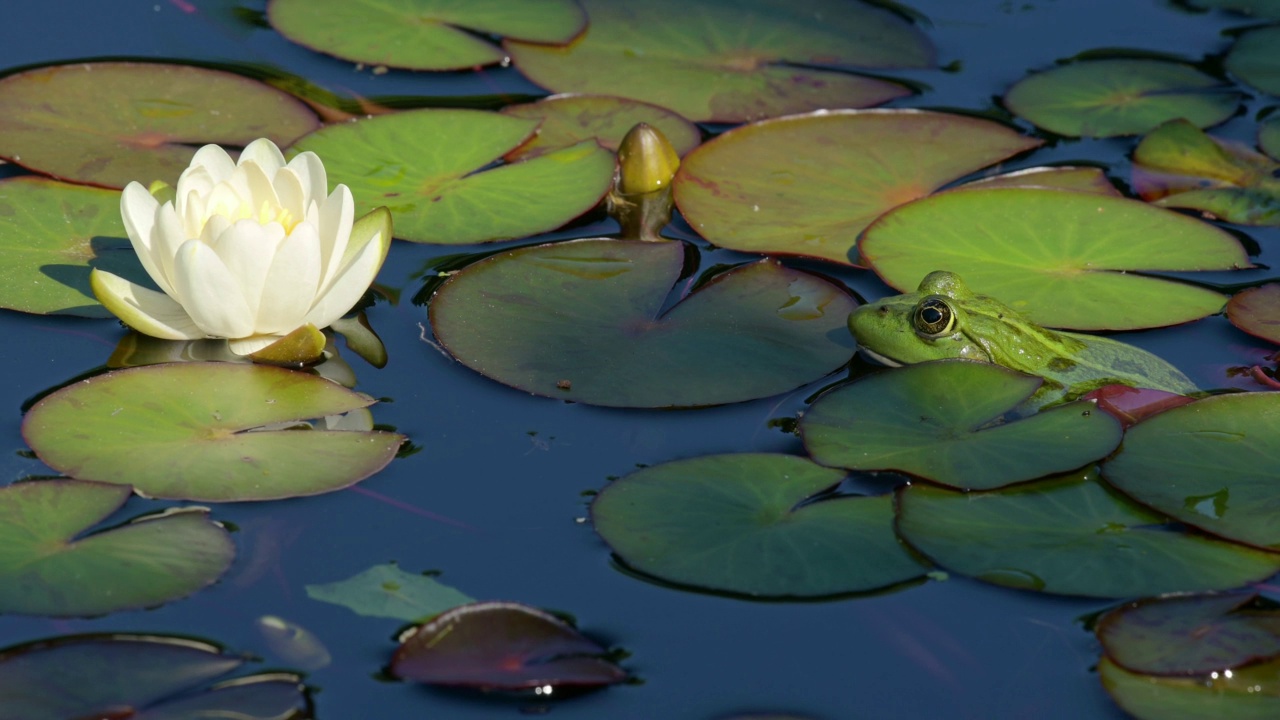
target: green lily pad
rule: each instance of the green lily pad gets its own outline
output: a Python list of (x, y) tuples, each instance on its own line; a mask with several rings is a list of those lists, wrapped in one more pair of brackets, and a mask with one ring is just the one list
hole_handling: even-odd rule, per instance
[(438, 340), (456, 359), (484, 375), (530, 393), (590, 404), (623, 407), (692, 407), (743, 401), (782, 393), (825, 376), (849, 361), (854, 348), (844, 324), (855, 303), (842, 288), (815, 276), (764, 260), (720, 274), (666, 312), (662, 310), (673, 285), (680, 278), (686, 257), (683, 243), (589, 239), (519, 248), (492, 255), (455, 274), (439, 288), (430, 303), (431, 324)]
[(476, 110), (426, 109), (384, 115), (324, 128), (300, 139), (290, 152), (313, 151), (323, 159), (331, 182), (347, 184), (355, 197), (357, 217), (379, 206), (387, 206), (393, 214), (396, 238), (438, 244), (466, 244), (521, 237), (554, 229), (593, 208), (610, 188), (615, 166), (614, 155), (590, 140), (531, 159), (488, 169), (482, 169), (528, 140), (538, 127), (536, 121)]
[(461, 3), (454, 0), (271, 0), (267, 6), (267, 17), (272, 26), (290, 40), (327, 54), (361, 63), (417, 70), (459, 70), (502, 62), (507, 56), (497, 47), (482, 39), (481, 34), (506, 36), (538, 43), (565, 43), (585, 28), (587, 16), (573, 0), (470, 0)]
[(823, 395), (801, 418), (799, 429), (811, 458), (824, 465), (859, 470), (896, 470), (956, 488), (986, 490), (1079, 468), (1109, 454), (1121, 442), (1121, 423), (1089, 402), (1073, 402), (1012, 422), (1001, 422), (1001, 418), (1036, 394), (1042, 379), (989, 363), (964, 360), (946, 360), (917, 364), (877, 373)]
[(854, 247), (856, 238), (872, 221), (890, 209), (923, 196), (970, 173), (1042, 144), (998, 123), (964, 116), (913, 110), (833, 111), (771, 120), (731, 130), (696, 149), (685, 158), (673, 186), (675, 201), (691, 226), (712, 243), (735, 250), (808, 256), (854, 265), (861, 262)]
[(1240, 36), (1231, 48), (1225, 59), (1225, 67), (1233, 75), (1243, 82), (1267, 94), (1280, 96), (1280, 26), (1273, 25), (1252, 30)]
[(1233, 296), (1227, 305), (1227, 317), (1233, 325), (1249, 334), (1280, 345), (1280, 284), (1272, 283), (1247, 289)]
[(117, 188), (135, 180), (146, 184), (158, 179), (172, 184), (189, 164), (195, 148), (208, 143), (240, 147), (263, 136), (283, 146), (320, 125), (316, 116), (305, 104), (290, 95), (240, 75), (191, 66), (127, 62), (97, 62), (38, 68), (0, 78), (0, 156), (27, 168), (65, 180)]
[(1113, 598), (1232, 588), (1268, 577), (1280, 569), (1280, 555), (1177, 530), (1165, 525), (1164, 518), (1122, 497), (1099, 482), (1092, 470), (995, 491), (965, 493), (914, 483), (898, 493), (898, 531), (905, 540), (946, 569), (998, 585), (1058, 594)]
[(900, 207), (869, 226), (859, 245), (863, 257), (888, 284), (902, 291), (914, 290), (926, 274), (943, 268), (961, 275), (976, 292), (994, 297), (1042, 325), (1066, 329), (1125, 330), (1184, 323), (1219, 311), (1227, 299), (1222, 294), (1179, 282), (1135, 273), (1150, 271), (1225, 270), (1252, 267), (1243, 248), (1232, 235), (1207, 223), (1134, 200), (1058, 190), (1005, 188), (943, 193)]
[(1158, 414), (1128, 430), (1123, 448), (1103, 466), (1105, 480), (1140, 502), (1181, 521), (1220, 536), (1265, 548), (1280, 549), (1280, 483), (1273, 469), (1280, 463), (1280, 395), (1269, 393), (1243, 393), (1211, 397)]
[(311, 599), (347, 607), (359, 615), (392, 618), (407, 621), (420, 621), (474, 600), (457, 590), (425, 575), (408, 573), (400, 569), (394, 563), (374, 566), (348, 579), (331, 583), (308, 585), (304, 588)]
[(1280, 115), (1275, 115), (1259, 123), (1258, 138), (1258, 145), (1260, 149), (1273, 159), (1280, 160)]
[(1200, 128), (1221, 123), (1234, 113), (1242, 98), (1242, 93), (1230, 89), (1221, 81), (1184, 64), (1148, 59), (1105, 59), (1074, 62), (1028, 76), (1011, 87), (1004, 97), (1004, 103), (1011, 111), (1038, 126), (1057, 134), (1072, 137), (1107, 137), (1142, 134), (1171, 119), (1184, 118)]
[(658, 106), (630, 99), (601, 95), (556, 95), (531, 103), (507, 106), (501, 112), (505, 115), (539, 121), (537, 133), (527, 142), (508, 153), (504, 159), (509, 162), (532, 157), (573, 145), (583, 140), (593, 139), (605, 148), (616, 152), (624, 136), (637, 124), (645, 123), (658, 129), (671, 144), (678, 155), (683, 156), (701, 142), (701, 132), (697, 126), (674, 112)]
[(807, 502), (815, 495), (840, 483), (845, 472), (822, 467), (802, 457), (767, 454), (726, 454), (677, 461), (642, 469), (604, 487), (591, 506), (592, 521), (598, 533), (627, 565), (662, 580), (698, 589), (762, 598), (802, 598), (871, 591), (922, 576), (928, 570), (900, 544), (893, 530), (893, 498), (842, 496)]
[(1119, 197), (1123, 196), (1101, 168), (1085, 166), (1048, 166), (1029, 168), (984, 178), (958, 186), (954, 190), (969, 190), (999, 188), (1044, 188), (1066, 190)]
[(1280, 684), (1275, 680), (1280, 669), (1279, 660), (1199, 677), (1165, 677), (1131, 673), (1104, 656), (1097, 669), (1103, 686), (1120, 707), (1139, 720), (1269, 720), (1280, 716)]
[(136, 518), (121, 526), (79, 538), (80, 534), (118, 510), (132, 493), (128, 486), (62, 480), (18, 483), (0, 490), (0, 613), (59, 616), (86, 616), (159, 605), (191, 594), (215, 582), (229, 567), (236, 551), (226, 531), (208, 519), (206, 510), (197, 508)]
[(283, 671), (237, 677), (210, 684), (244, 665), (245, 658), (226, 654), (218, 647), (188, 638), (157, 635), (96, 634), (76, 635), (27, 643), (0, 651), (0, 720), (66, 720), (72, 718), (107, 720), (134, 718), (149, 720), (191, 720), (195, 718), (235, 718), (239, 720), (306, 720), (312, 716), (300, 677)]
[(1191, 5), (1204, 9), (1219, 9), (1262, 18), (1280, 19), (1280, 0), (1188, 0)]
[(588, 29), (569, 45), (560, 47), (508, 40), (504, 44), (517, 68), (537, 84), (557, 92), (619, 95), (669, 108), (696, 122), (737, 122), (832, 107), (870, 107), (910, 93), (907, 88), (887, 81), (812, 66), (835, 65), (868, 68), (922, 68), (934, 65), (934, 49), (926, 37), (899, 16), (884, 9), (848, 0), (646, 0), (642, 2), (618, 2), (614, 0), (581, 0), (591, 20)]
[(372, 399), (321, 378), (274, 367), (220, 363), (174, 363), (109, 372), (66, 387), (42, 399), (26, 414), (21, 431), (33, 450), (49, 466), (77, 478), (133, 485), (139, 494), (150, 497), (212, 501), (264, 500), (316, 494), (345, 488), (377, 472), (393, 458), (404, 437), (386, 432), (298, 430), (299, 421), (355, 410), (374, 404)]

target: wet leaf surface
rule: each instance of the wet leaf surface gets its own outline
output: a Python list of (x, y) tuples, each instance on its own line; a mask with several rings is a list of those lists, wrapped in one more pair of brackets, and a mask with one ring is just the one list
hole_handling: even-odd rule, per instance
[(527, 142), (508, 153), (505, 158), (508, 162), (533, 157), (573, 145), (583, 140), (593, 139), (605, 148), (616, 152), (624, 136), (637, 124), (642, 122), (658, 129), (682, 157), (701, 142), (701, 132), (696, 125), (673, 112), (658, 106), (624, 98), (601, 95), (555, 95), (536, 102), (504, 107), (502, 114), (540, 122), (535, 135)]
[(1270, 720), (1280, 714), (1280, 689), (1275, 679), (1280, 670), (1280, 661), (1273, 661), (1236, 670), (1227, 675), (1185, 678), (1150, 676), (1130, 672), (1104, 657), (1097, 667), (1103, 686), (1120, 707), (1140, 720), (1217, 720), (1221, 718), (1236, 720)]
[(392, 563), (374, 566), (352, 577), (331, 583), (306, 585), (305, 590), (311, 599), (347, 607), (359, 615), (391, 618), (408, 621), (420, 621), (458, 606), (474, 602), (473, 598), (426, 575), (405, 572)]

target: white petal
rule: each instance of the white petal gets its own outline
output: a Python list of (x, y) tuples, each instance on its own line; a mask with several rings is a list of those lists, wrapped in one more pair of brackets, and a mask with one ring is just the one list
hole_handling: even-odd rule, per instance
[(235, 163), (227, 152), (217, 144), (210, 144), (202, 147), (196, 152), (189, 164), (188, 170), (199, 167), (204, 168), (213, 183), (221, 182), (230, 176), (234, 170)]
[(152, 275), (158, 286), (180, 303), (184, 300), (176, 289), (173, 282), (174, 258), (178, 249), (188, 238), (182, 223), (179, 219), (172, 204), (166, 203), (157, 208), (150, 242), (161, 276)]
[(95, 268), (91, 271), (90, 282), (95, 295), (104, 306), (128, 325), (141, 333), (154, 337), (171, 340), (187, 340), (203, 338), (205, 334), (178, 303), (167, 295), (137, 285), (115, 275)]
[(258, 165), (266, 174), (268, 178), (273, 178), (277, 171), (285, 165), (284, 157), (276, 145), (270, 140), (266, 138), (258, 138), (245, 147), (240, 156), (237, 164), (242, 167), (250, 163)]
[(280, 244), (264, 283), (255, 325), (256, 331), (262, 333), (287, 333), (301, 326), (315, 299), (321, 271), (319, 242), (316, 229), (308, 223), (302, 223)]
[(141, 241), (143, 248), (149, 248), (149, 242), (156, 211), (159, 205), (158, 201), (138, 182), (130, 182), (122, 192), (121, 201), (121, 214), (126, 231), (136, 250), (142, 254), (138, 246)]
[(293, 158), (287, 166), (297, 173), (302, 180), (308, 201), (313, 200), (318, 201), (329, 194), (326, 171), (320, 159), (314, 152), (305, 151)]
[(228, 346), (231, 351), (237, 355), (248, 355), (259, 351), (281, 339), (282, 335), (255, 335), (244, 338), (234, 339), (228, 340)]
[(246, 164), (241, 170), (247, 183), (249, 209), (252, 217), (257, 217), (260, 210), (265, 206), (274, 215), (280, 205), (280, 200), (274, 188), (272, 179), (257, 164)]
[(366, 241), (362, 250), (337, 276), (331, 288), (319, 298), (303, 320), (323, 329), (330, 325), (351, 309), (369, 287), (380, 269), (390, 242), (389, 234), (378, 232), (370, 239)]
[(322, 276), (319, 293), (328, 292), (338, 274), (344, 266), (343, 260), (347, 253), (354, 220), (354, 201), (347, 186), (340, 184), (324, 202), (319, 215), (320, 253), (322, 260)]
[[(285, 235), (283, 229), (275, 222), (264, 227), (251, 220), (242, 220), (228, 226), (210, 243), (231, 274), (239, 283), (241, 295), (245, 300), (251, 318), (259, 314), (259, 302), (268, 273), (279, 246)], [(210, 220), (210, 225), (222, 218), (216, 216)]]
[(296, 221), (305, 220), (307, 209), (307, 195), (303, 181), (293, 169), (286, 167), (276, 174), (273, 183), (274, 189), (280, 204), (292, 217)]
[(236, 178), (239, 182), (234, 184), (230, 181), (219, 184), (203, 199), (205, 218), (215, 214), (227, 215), (233, 219), (246, 216), (241, 210), (242, 206), (246, 206), (250, 199), (247, 180), (242, 173), (236, 172)]
[(230, 272), (214, 250), (198, 240), (189, 240), (177, 251), (173, 280), (178, 293), (183, 299), (183, 306), (194, 322), (208, 335), (226, 338), (244, 337), (253, 334), (253, 318), (241, 293), (239, 282)]

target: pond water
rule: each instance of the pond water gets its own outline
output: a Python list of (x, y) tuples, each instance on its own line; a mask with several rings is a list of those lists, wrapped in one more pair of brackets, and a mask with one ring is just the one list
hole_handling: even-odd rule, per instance
[[(586, 520), (589, 493), (640, 466), (720, 452), (802, 452), (798, 439), (768, 424), (805, 408), (805, 400), (834, 377), (783, 396), (703, 410), (666, 412), (601, 409), (533, 397), (485, 379), (442, 354), (424, 333), (427, 309), (410, 303), (435, 259), (461, 250), (396, 242), (378, 281), (402, 291), (399, 305), (380, 303), (368, 312), (390, 355), (381, 371), (351, 357), (360, 390), (386, 401), (372, 409), (376, 422), (406, 434), (419, 449), (353, 489), (301, 500), (217, 506), (215, 517), (233, 524), (240, 556), (228, 577), (204, 592), (161, 608), (72, 621), (0, 616), (0, 646), (71, 633), (124, 631), (191, 635), (264, 658), (261, 668), (287, 667), (257, 630), (258, 617), (277, 614), (312, 631), (334, 656), (332, 664), (307, 675), (319, 718), (486, 718), (546, 713), (557, 718), (726, 718), (744, 712), (784, 712), (816, 718), (1122, 718), (1091, 672), (1099, 650), (1081, 620), (1113, 603), (1011, 591), (953, 575), (871, 596), (818, 602), (755, 602), (673, 589), (636, 578), (619, 569)], [(381, 677), (401, 625), (309, 599), (303, 586), (340, 580), (389, 560), (412, 572), (439, 570), (439, 579), (475, 598), (511, 600), (570, 614), (587, 634), (631, 654), (622, 663), (640, 682), (553, 703), (434, 690)], [(423, 104), (494, 106), (545, 93), (510, 69), (437, 75), (369, 72), (296, 46), (234, 12), (236, 3), (199, 0), (7, 2), (0, 12), (0, 69), (92, 58), (165, 58), (265, 66), (364, 96), (430, 96)], [(895, 74), (928, 85), (928, 91), (890, 106), (986, 111), (1010, 84), (1029, 72), (1090, 49), (1121, 48), (1178, 54), (1193, 61), (1226, 49), (1225, 30), (1250, 24), (1238, 15), (1195, 14), (1161, 0), (914, 1), (946, 69)], [(0, 467), (6, 480), (49, 471), (21, 454), (20, 407), (31, 397), (103, 365), (122, 333), (116, 322), (3, 314), (0, 325), (10, 340), (0, 348), (0, 406), (12, 408), (0, 428), (12, 451)], [(1257, 363), (1271, 348), (1214, 317), (1186, 327), (1122, 336), (1175, 362), (1204, 387), (1252, 387), (1248, 380), (1224, 378), (1224, 367)], [(1129, 139), (1064, 141), (1037, 153), (1033, 162), (1100, 163), (1115, 180), (1127, 179)], [(1260, 269), (1210, 278), (1238, 284), (1266, 279), (1276, 230), (1246, 230), (1263, 251), (1253, 259)], [(836, 271), (821, 265), (868, 300), (890, 293), (869, 271)], [(1214, 133), (1249, 141), (1253, 115), (1267, 103), (1257, 100)], [(588, 237), (613, 232), (612, 221), (590, 221), (545, 237)], [(703, 267), (747, 258), (704, 247)], [(675, 235), (696, 237), (677, 221)]]

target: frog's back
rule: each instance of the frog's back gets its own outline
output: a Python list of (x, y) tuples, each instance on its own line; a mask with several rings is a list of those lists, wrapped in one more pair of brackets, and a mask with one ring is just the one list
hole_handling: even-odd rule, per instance
[(1083, 342), (1086, 347), (1072, 355), (1071, 359), (1063, 358), (1052, 361), (1052, 374), (1065, 382), (1070, 396), (1075, 397), (1107, 384), (1122, 384), (1137, 387), (1151, 388), (1181, 394), (1195, 393), (1198, 389), (1181, 371), (1158, 356), (1136, 347), (1109, 338), (1059, 331), (1064, 335)]

